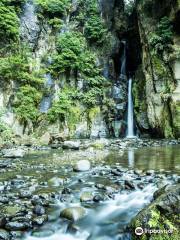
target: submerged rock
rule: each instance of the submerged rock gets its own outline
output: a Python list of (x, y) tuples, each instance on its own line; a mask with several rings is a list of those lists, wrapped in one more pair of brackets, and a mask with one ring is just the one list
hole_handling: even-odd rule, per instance
[(3, 157), (10, 158), (20, 158), (24, 157), (25, 153), (26, 153), (24, 149), (3, 149), (2, 151)]
[(72, 221), (76, 221), (84, 217), (86, 213), (85, 209), (81, 207), (72, 207), (64, 209), (60, 214), (60, 217), (65, 218)]
[(74, 167), (74, 170), (77, 171), (86, 171), (90, 170), (91, 166), (90, 162), (87, 160), (82, 160), (78, 161)]

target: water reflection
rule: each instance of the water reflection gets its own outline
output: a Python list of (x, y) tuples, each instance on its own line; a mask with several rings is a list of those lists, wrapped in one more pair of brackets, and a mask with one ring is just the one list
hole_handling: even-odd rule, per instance
[(129, 149), (128, 152), (128, 166), (133, 168), (134, 167), (135, 157), (134, 153), (134, 149)]

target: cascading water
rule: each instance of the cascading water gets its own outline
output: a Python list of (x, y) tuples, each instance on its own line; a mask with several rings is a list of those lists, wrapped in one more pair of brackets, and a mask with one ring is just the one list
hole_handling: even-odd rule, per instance
[(127, 136), (125, 137), (129, 138), (133, 138), (135, 137), (134, 132), (134, 121), (133, 106), (132, 90), (132, 78), (129, 79), (128, 88), (128, 114), (127, 123), (128, 127), (127, 132)]

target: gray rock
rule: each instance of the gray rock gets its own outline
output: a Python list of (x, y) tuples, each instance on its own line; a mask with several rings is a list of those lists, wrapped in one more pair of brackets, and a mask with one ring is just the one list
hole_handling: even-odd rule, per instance
[(135, 189), (135, 186), (133, 182), (129, 180), (125, 180), (125, 188), (128, 189)]
[(75, 164), (74, 169), (76, 171), (86, 171), (90, 170), (91, 166), (90, 162), (87, 160), (81, 160), (79, 161)]
[(0, 228), (4, 227), (7, 222), (6, 217), (2, 214), (0, 214)]
[(48, 216), (46, 215), (42, 215), (44, 216), (40, 216), (33, 218), (33, 224), (40, 226), (44, 224), (48, 219)]
[(68, 149), (79, 150), (80, 146), (80, 142), (78, 141), (64, 141), (63, 146), (62, 144), (63, 149)]
[(12, 222), (8, 222), (5, 226), (6, 229), (12, 231), (26, 230), (32, 227), (31, 226), (29, 223), (25, 222), (20, 222), (14, 221)]
[(20, 158), (24, 157), (25, 153), (26, 153), (25, 150), (21, 149), (3, 149), (2, 151), (3, 157), (10, 158)]
[(21, 190), (19, 194), (19, 197), (22, 198), (30, 198), (32, 196), (32, 192), (31, 192), (27, 190)]
[(65, 218), (72, 221), (76, 221), (84, 217), (86, 213), (85, 209), (81, 207), (72, 207), (64, 209), (60, 214), (60, 217)]
[(33, 210), (33, 211), (36, 215), (40, 216), (45, 214), (45, 208), (43, 206), (39, 205), (35, 206), (35, 208)]

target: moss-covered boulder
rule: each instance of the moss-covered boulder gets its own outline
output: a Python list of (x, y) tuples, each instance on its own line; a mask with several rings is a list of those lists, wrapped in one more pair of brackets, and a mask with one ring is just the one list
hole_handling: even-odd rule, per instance
[[(131, 222), (131, 228), (133, 236), (133, 239), (138, 239), (149, 240), (147, 239), (156, 240), (169, 240), (173, 239), (174, 240), (179, 239), (179, 226), (180, 204), (180, 184), (177, 185), (165, 187), (155, 192), (154, 197), (154, 201), (137, 215)], [(135, 234), (135, 229), (139, 227), (143, 228), (144, 233), (139, 236)], [(156, 231), (156, 233), (150, 233), (150, 231)]]

